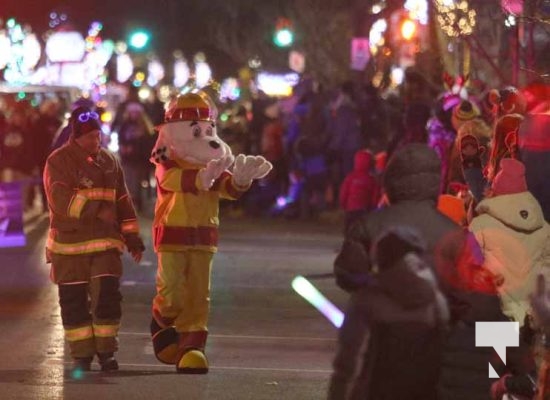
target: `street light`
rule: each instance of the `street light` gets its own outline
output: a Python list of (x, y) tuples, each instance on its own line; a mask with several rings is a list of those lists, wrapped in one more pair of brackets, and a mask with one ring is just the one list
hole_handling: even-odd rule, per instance
[(145, 48), (149, 42), (150, 38), (150, 34), (148, 32), (141, 30), (139, 30), (134, 32), (130, 35), (129, 42), (130, 47), (131, 47), (136, 50), (141, 50)]

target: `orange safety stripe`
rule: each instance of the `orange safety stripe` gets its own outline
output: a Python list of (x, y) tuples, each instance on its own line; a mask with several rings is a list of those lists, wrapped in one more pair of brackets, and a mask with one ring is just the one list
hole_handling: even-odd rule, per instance
[(95, 337), (115, 337), (117, 336), (120, 325), (119, 324), (113, 325), (99, 325), (93, 324), (93, 332)]
[(138, 220), (133, 219), (131, 220), (126, 220), (121, 223), (121, 229), (122, 233), (139, 233), (139, 225), (137, 221)]
[(116, 198), (116, 190), (108, 188), (93, 188), (89, 189), (81, 189), (77, 190), (77, 194), (84, 196), (89, 200), (99, 200), (110, 201), (114, 202)]
[(94, 334), (94, 330), (93, 332), (92, 326), (86, 326), (84, 327), (77, 328), (71, 329), (66, 329), (65, 332), (65, 336), (68, 341), (72, 342), (84, 340), (88, 339), (93, 338)]
[(86, 197), (78, 193), (76, 193), (71, 199), (70, 203), (69, 204), (68, 211), (67, 213), (69, 217), (78, 218), (80, 218), (80, 215), (87, 201)]
[(49, 237), (46, 245), (47, 249), (56, 254), (70, 255), (85, 254), (103, 251), (115, 248), (123, 252), (124, 246), (122, 241), (110, 238), (100, 239), (96, 239), (82, 242), (72, 243), (62, 243), (56, 242), (53, 238)]

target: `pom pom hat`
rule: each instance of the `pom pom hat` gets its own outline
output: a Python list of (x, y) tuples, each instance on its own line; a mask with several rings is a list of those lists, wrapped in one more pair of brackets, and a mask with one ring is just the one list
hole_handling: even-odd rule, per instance
[(500, 163), (500, 170), (494, 179), (492, 186), (493, 195), (502, 195), (519, 193), (528, 191), (525, 176), (525, 166), (518, 160), (510, 158), (503, 158)]
[(467, 100), (462, 100), (461, 103), (453, 108), (452, 115), (451, 119), (453, 127), (458, 131), (462, 125), (466, 122), (470, 121), (480, 116), (480, 111), (478, 107), (473, 103)]

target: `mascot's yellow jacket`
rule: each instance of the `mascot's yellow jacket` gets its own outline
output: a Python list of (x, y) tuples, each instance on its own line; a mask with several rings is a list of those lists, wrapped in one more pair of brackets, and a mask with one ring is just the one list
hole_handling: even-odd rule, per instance
[(168, 251), (179, 251), (191, 248), (213, 252), (217, 252), (219, 217), (219, 198), (237, 200), (249, 187), (239, 188), (233, 181), (231, 173), (225, 170), (209, 190), (204, 190), (198, 177), (199, 170), (205, 167), (180, 160), (169, 160), (157, 165), (156, 172), (156, 177), (158, 188), (158, 194), (153, 225), (154, 246), (157, 252)]

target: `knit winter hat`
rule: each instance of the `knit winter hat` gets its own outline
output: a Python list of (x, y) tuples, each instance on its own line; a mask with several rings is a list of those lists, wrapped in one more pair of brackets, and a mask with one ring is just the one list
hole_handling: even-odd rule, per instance
[(77, 138), (94, 130), (101, 130), (101, 126), (99, 120), (99, 115), (86, 107), (78, 107), (72, 112), (70, 117), (72, 125), (72, 137)]
[(390, 203), (394, 203), (405, 200), (419, 201), (428, 199), (436, 201), (440, 190), (441, 168), (441, 162), (435, 150), (422, 143), (410, 143), (397, 150), (390, 158), (383, 176), (383, 185)]
[(516, 159), (508, 158), (503, 158), (500, 162), (500, 170), (495, 177), (492, 184), (492, 190), (494, 195), (504, 195), (524, 192), (528, 190), (525, 175), (525, 165)]
[(452, 124), (456, 131), (460, 130), (461, 125), (468, 121), (470, 121), (480, 116), (480, 111), (478, 107), (473, 103), (468, 100), (462, 100), (458, 105), (453, 108), (452, 115)]

